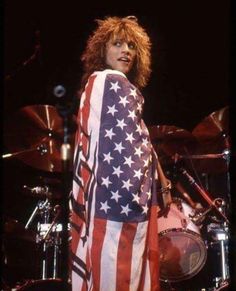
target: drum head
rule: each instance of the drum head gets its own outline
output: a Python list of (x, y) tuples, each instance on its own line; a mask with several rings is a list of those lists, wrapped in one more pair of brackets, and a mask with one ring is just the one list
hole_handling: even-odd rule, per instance
[(187, 230), (179, 229), (172, 229), (167, 231), (166, 231), (159, 234), (160, 263), (160, 274), (161, 280), (166, 280), (171, 282), (175, 282), (191, 278), (195, 275), (201, 270), (205, 263), (207, 254), (205, 245), (200, 236), (191, 231)]

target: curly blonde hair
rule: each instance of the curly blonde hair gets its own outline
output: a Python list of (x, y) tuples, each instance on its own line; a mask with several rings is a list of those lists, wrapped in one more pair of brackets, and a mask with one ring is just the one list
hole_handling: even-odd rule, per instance
[(136, 49), (136, 57), (132, 69), (128, 75), (129, 80), (140, 89), (146, 86), (151, 73), (151, 41), (144, 28), (139, 25), (136, 16), (129, 16), (124, 18), (116, 17), (107, 17), (103, 20), (96, 20), (98, 24), (97, 28), (89, 38), (84, 52), (81, 57), (84, 67), (84, 74), (82, 78), (81, 89), (83, 90), (88, 78), (94, 71), (103, 70), (107, 68), (107, 65), (105, 61), (106, 45), (110, 39), (114, 39), (118, 35), (127, 41), (131, 41), (134, 42)]

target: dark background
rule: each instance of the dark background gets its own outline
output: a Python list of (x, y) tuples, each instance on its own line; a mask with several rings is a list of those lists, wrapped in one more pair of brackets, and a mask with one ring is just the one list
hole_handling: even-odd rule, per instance
[[(13, 76), (5, 81), (5, 110), (6, 114), (25, 105), (34, 104), (52, 104), (56, 102), (52, 92), (53, 86), (59, 83), (63, 83), (71, 95), (75, 92), (82, 73), (80, 58), (88, 36), (96, 26), (94, 19), (103, 17), (107, 15), (136, 15), (151, 37), (153, 44), (152, 54), (153, 70), (150, 82), (143, 92), (146, 98), (145, 117), (146, 124), (171, 124), (190, 130), (209, 114), (227, 105), (229, 101), (229, 63), (230, 5), (229, 1), (156, 1), (156, 4), (140, 3), (131, 4), (127, 1), (120, 2), (106, 1), (88, 2), (84, 1), (83, 6), (77, 1), (19, 1), (7, 0), (4, 6), (4, 47), (5, 77)], [(33, 53), (37, 41), (41, 46), (40, 56), (26, 66), (21, 66)], [(35, 32), (40, 30), (40, 36), (36, 37)]]
[[(152, 75), (149, 83), (143, 92), (145, 98), (144, 119), (147, 125), (173, 125), (191, 132), (202, 120), (210, 114), (230, 104), (230, 51), (231, 47), (230, 26), (231, 9), (229, 0), (219, 1), (170, 0), (160, 1), (151, 4), (146, 1), (134, 3), (127, 1), (49, 1), (5, 0), (3, 7), (4, 71), (3, 122), (14, 116), (19, 109), (25, 106), (34, 104), (55, 105), (58, 101), (53, 94), (53, 88), (59, 84), (64, 85), (67, 91), (66, 98), (73, 98), (78, 88), (82, 74), (82, 68), (80, 57), (85, 47), (87, 38), (96, 27), (95, 19), (101, 19), (105, 16), (122, 16), (133, 15), (137, 16), (141, 25), (145, 27), (152, 40)], [(38, 170), (23, 163), (15, 158), (3, 160), (4, 175), (3, 180), (3, 211), (5, 219), (14, 218), (25, 224), (33, 210), (38, 200), (34, 197), (25, 196), (22, 192), (22, 185), (37, 186), (42, 177), (61, 179), (60, 173), (50, 173)], [(210, 190), (215, 197), (222, 196), (228, 201), (229, 197), (228, 180), (227, 173), (210, 177)], [(30, 60), (37, 45), (41, 48), (35, 58)], [(3, 132), (3, 153), (9, 152), (5, 144)], [(9, 278), (13, 281), (20, 278)]]

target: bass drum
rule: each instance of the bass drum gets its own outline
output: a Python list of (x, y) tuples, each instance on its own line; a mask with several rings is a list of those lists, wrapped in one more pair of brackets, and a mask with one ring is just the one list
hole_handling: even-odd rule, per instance
[(70, 291), (71, 289), (71, 285), (68, 283), (63, 282), (61, 279), (46, 279), (42, 280), (31, 280), (27, 282), (22, 286), (16, 288), (18, 289), (15, 290), (36, 291)]
[(180, 199), (173, 199), (173, 201), (170, 205), (168, 211), (162, 215), (159, 211), (158, 224), (160, 259), (160, 279), (164, 281), (176, 282), (192, 278), (194, 276), (202, 269), (206, 261), (207, 256), (207, 252), (205, 244), (201, 237), (199, 228), (192, 222), (190, 218), (194, 213), (192, 208)]

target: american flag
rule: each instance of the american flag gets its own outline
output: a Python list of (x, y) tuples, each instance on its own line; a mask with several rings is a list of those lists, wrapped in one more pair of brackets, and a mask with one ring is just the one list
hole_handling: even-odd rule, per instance
[(157, 211), (157, 201), (155, 188), (157, 176), (156, 168), (157, 158), (150, 141), (148, 130), (142, 119), (142, 113), (144, 100), (138, 89), (130, 83), (123, 73), (112, 70), (105, 70), (91, 75), (81, 99), (75, 144), (71, 226), (72, 226), (72, 291), (85, 290), (121, 291), (152, 290), (159, 290)]

